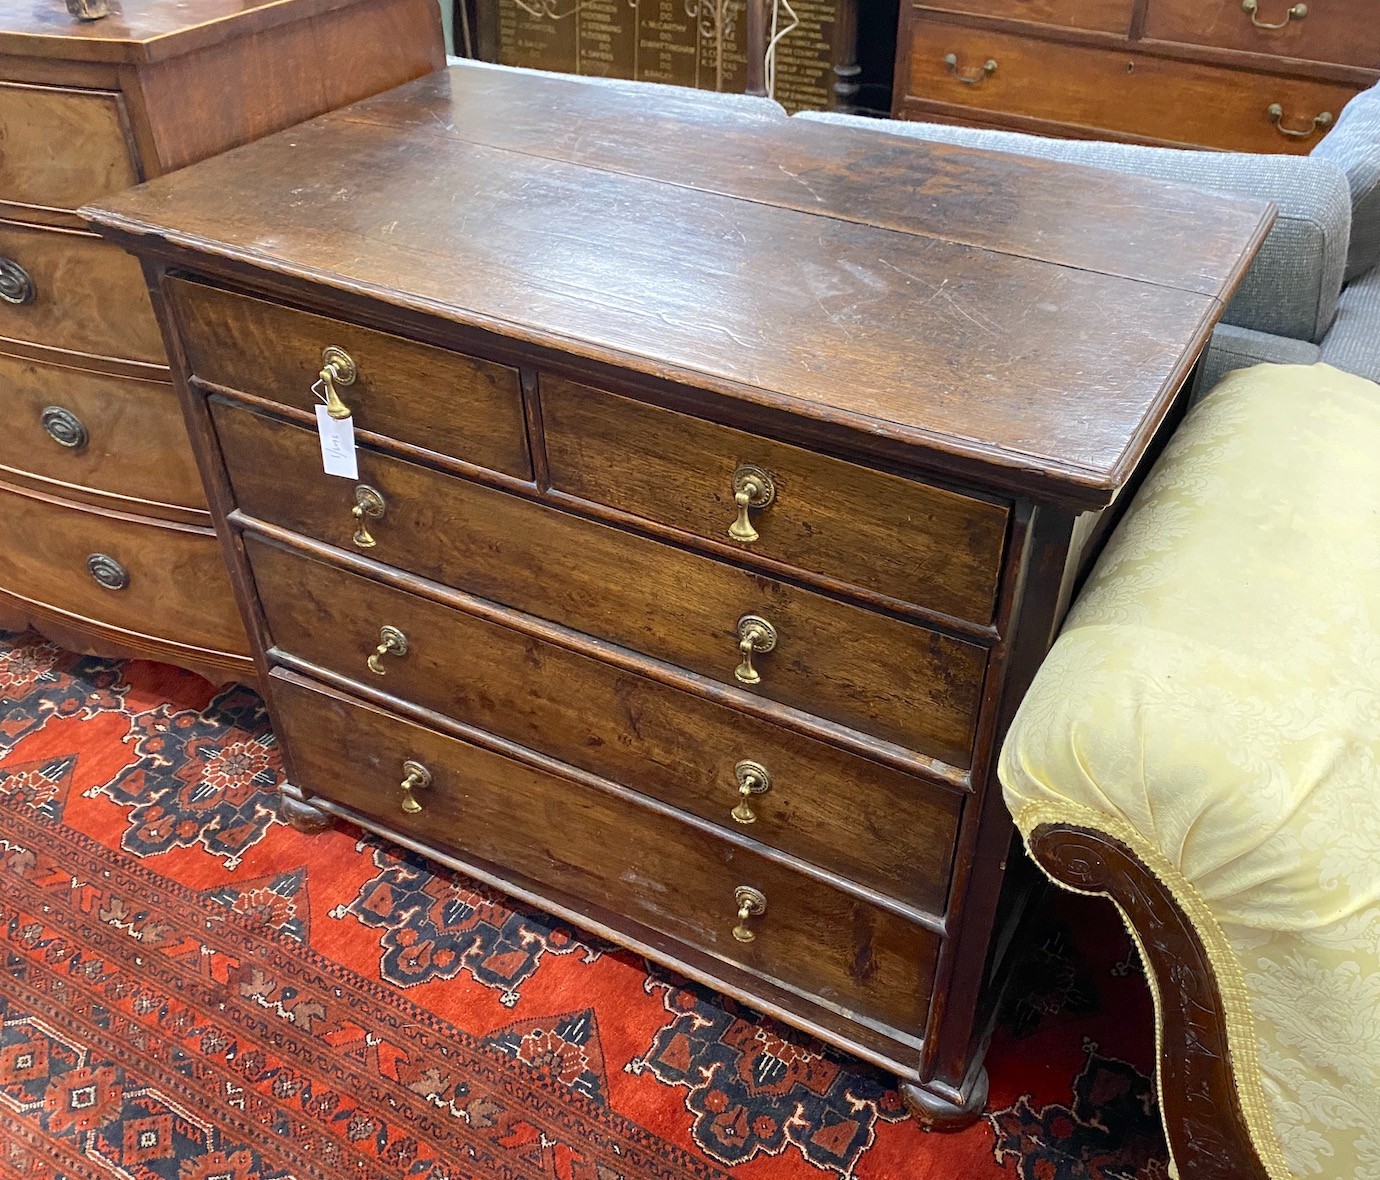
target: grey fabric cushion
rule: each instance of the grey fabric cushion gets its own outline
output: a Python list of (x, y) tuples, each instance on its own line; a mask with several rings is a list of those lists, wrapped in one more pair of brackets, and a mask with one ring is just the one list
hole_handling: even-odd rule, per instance
[(1350, 187), (1352, 207), (1352, 229), (1346, 269), (1346, 280), (1352, 280), (1380, 264), (1380, 84), (1354, 97), (1344, 108), (1334, 128), (1326, 135), (1312, 152), (1312, 158), (1327, 160), (1339, 166), (1346, 175)]
[(1380, 265), (1346, 287), (1342, 293), (1335, 323), (1322, 343), (1321, 360), (1338, 368), (1380, 383)]
[(935, 124), (863, 118), (827, 112), (800, 112), (794, 119), (838, 123), (877, 133), (888, 133), (1082, 164), (1188, 184), (1216, 192), (1272, 200), (1281, 211), (1268, 240), (1225, 313), (1223, 321), (1260, 331), (1311, 341), (1320, 340), (1331, 322), (1341, 284), (1350, 225), (1350, 199), (1346, 179), (1337, 165), (1315, 158), (1190, 151), (1101, 142), (1051, 139), (1017, 133)]
[(1192, 397), (1194, 402), (1211, 390), (1226, 373), (1262, 363), (1312, 364), (1320, 359), (1319, 345), (1289, 337), (1261, 333), (1233, 325), (1221, 324), (1214, 332), (1197, 372)]

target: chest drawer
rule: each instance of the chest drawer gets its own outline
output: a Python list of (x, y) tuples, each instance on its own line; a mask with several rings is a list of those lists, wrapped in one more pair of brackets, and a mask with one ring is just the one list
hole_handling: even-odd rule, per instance
[(0, 432), (0, 465), (48, 480), (156, 504), (205, 509), (205, 499), (174, 388), (166, 383), (121, 378), (0, 355), (0, 405), (6, 428)]
[(133, 186), (139, 178), (134, 167), (122, 98), (118, 93), (0, 82), (0, 201), (70, 211), (103, 194)]
[(193, 374), (203, 379), (309, 412), (318, 401), (311, 388), (321, 379), (325, 349), (341, 350), (355, 372), (349, 384), (337, 384), (338, 395), (350, 411), (357, 431), (368, 431), (524, 479), (532, 477), (517, 370), (324, 317), (181, 280), (167, 280), (164, 288), (177, 320)]
[(1124, 34), (1129, 32), (1135, 0), (934, 0), (928, 6), (939, 10), (1024, 21), (1052, 26), (1103, 31)]
[[(1255, 0), (1255, 11), (1247, 11), (1239, 0), (1150, 0), (1144, 35), (1150, 39), (1202, 45), (1282, 57), (1380, 69), (1380, 0), (1317, 0), (1303, 5), (1294, 0)], [(1306, 10), (1300, 18), (1298, 8)]]
[(6, 290), (22, 302), (6, 299), (0, 303), (0, 337), (82, 353), (166, 364), (161, 339), (138, 261), (120, 249), (84, 233), (28, 228), (0, 221), (0, 265), (5, 265)]
[[(215, 399), (211, 407), (237, 504), (247, 514), (673, 664), (962, 767), (968, 766), (985, 665), (986, 649), (947, 635), (853, 606), (484, 486), (362, 448), (358, 460), (361, 482), (381, 495), (383, 514), (366, 520), (374, 546), (360, 549), (352, 510), (358, 503), (357, 484), (321, 474), (316, 434)], [(751, 616), (766, 621), (776, 637), (772, 650), (754, 652), (755, 685), (740, 681), (740, 631)]]
[[(866, 1019), (909, 1031), (923, 1025), (936, 951), (936, 935), (894, 914), (713, 835), (627, 801), (505, 758), (277, 671), (268, 685), (279, 734), (292, 753), (294, 775), (302, 787), (426, 843), (488, 862), (669, 935), (802, 992), (816, 994)], [(751, 888), (766, 900), (764, 910), (743, 920), (752, 941), (739, 941), (738, 888)], [(404, 762), (417, 763), (429, 772), (430, 784), (403, 792)], [(402, 806), (407, 794), (420, 809), (411, 813)]]
[[(944, 909), (960, 804), (960, 795), (767, 722), (501, 625), (309, 559), (250, 536), (245, 543), (275, 648), (623, 785), (938, 914)], [(369, 666), (385, 626), (403, 635), (406, 652), (380, 656)]]
[[(1004, 507), (824, 456), (696, 418), (558, 379), (543, 377), (541, 387), (544, 427), (552, 484), (563, 491), (891, 597), (979, 623), (992, 618), (1007, 521)], [(740, 511), (734, 493), (762, 488)]]

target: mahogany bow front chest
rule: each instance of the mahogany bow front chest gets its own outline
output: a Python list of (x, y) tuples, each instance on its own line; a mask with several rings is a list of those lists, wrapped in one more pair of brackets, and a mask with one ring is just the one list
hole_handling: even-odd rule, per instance
[[(1103, 527), (1174, 421), (1194, 362), (1270, 221), (1269, 208), (1142, 180), (799, 122), (684, 91), (648, 98), (639, 88), (456, 67), (88, 208), (106, 234), (141, 255), (169, 338), (191, 428), (291, 779), (282, 808), (300, 826), (343, 815), (779, 1016), (898, 1074), (912, 1107), (937, 1126), (973, 1118), (986, 1092), (980, 1061), (1013, 831), (994, 780), (994, 752)], [(334, 453), (328, 475), (321, 440), (353, 431)]]

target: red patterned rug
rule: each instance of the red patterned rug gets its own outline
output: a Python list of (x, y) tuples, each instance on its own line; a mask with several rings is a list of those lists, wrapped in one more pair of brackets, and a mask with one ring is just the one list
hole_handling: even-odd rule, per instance
[(1162, 1180), (1167, 1170), (1148, 1073), (1152, 1047), (1148, 993), (1128, 940), (1100, 903), (1059, 898), (1017, 976), (990, 1054), (991, 1105), (984, 1121), (959, 1135), (924, 1135), (904, 1113), (887, 1077), (738, 1005), (357, 831), (338, 829), (308, 838), (276, 822), (271, 805), (280, 764), (258, 697), (242, 687), (217, 693), (199, 679), (163, 666), (74, 657), (30, 636), (0, 639), (0, 1176), (164, 1180), (394, 1180), (660, 1180), (851, 1178), (858, 1180)]

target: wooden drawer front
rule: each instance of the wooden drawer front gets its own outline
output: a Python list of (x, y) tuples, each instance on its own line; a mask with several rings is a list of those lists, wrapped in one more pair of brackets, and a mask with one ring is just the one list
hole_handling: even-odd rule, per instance
[[(1337, 115), (1357, 87), (1154, 57), (1129, 51), (1060, 44), (1018, 35), (958, 26), (915, 15), (909, 63), (909, 93), (916, 98), (964, 105), (975, 109), (1025, 116), (1164, 141), (1253, 152), (1307, 152), (1323, 134), (1312, 122), (1322, 111)], [(982, 81), (969, 85), (958, 81), (943, 61), (946, 54), (955, 53), (959, 72)], [(1279, 103), (1283, 128), (1307, 132), (1298, 138), (1283, 134), (1271, 119), (1269, 107)], [(985, 61), (996, 61), (996, 71), (983, 75)]]
[(132, 186), (139, 180), (131, 155), (122, 97), (119, 93), (0, 83), (0, 201), (73, 211), (92, 198)]
[(0, 401), (6, 429), (0, 432), (0, 465), (41, 478), (159, 505), (205, 509), (205, 498), (175, 391), (169, 384), (121, 378), (0, 355)]
[[(209, 650), (247, 653), (247, 644), (216, 538), (210, 529), (172, 525), (81, 507), (42, 496), (25, 494), (0, 485), (0, 589), (82, 619), (93, 620), (143, 635)], [(104, 586), (97, 576), (118, 584), (122, 569), (126, 584), (119, 588)]]
[(1006, 508), (555, 378), (541, 378), (544, 427), (552, 484), (561, 490), (721, 542), (734, 543), (727, 530), (736, 518), (734, 475), (743, 464), (764, 470), (774, 483), (774, 498), (764, 509), (749, 508), (749, 519), (759, 537), (743, 549), (895, 598), (983, 624), (992, 618), (1007, 522)]
[(319, 380), (325, 347), (342, 348), (357, 367), (355, 382), (338, 388), (358, 431), (368, 431), (524, 479), (532, 477), (517, 370), (345, 323), (185, 281), (168, 280), (166, 289), (193, 373), (206, 380), (309, 412), (317, 402), (311, 386)]
[(26, 228), (0, 222), (0, 257), (18, 265), (30, 278), (33, 293), (31, 301), (18, 305), (0, 301), (0, 337), (82, 353), (166, 364), (160, 336), (139, 263), (123, 251), (85, 233)]
[(1128, 34), (1136, 0), (934, 0), (929, 6), (940, 10), (1016, 20), (1054, 26)]
[(212, 398), (212, 408), (238, 504), (248, 514), (733, 685), (740, 618), (762, 616), (777, 629), (776, 648), (757, 658), (761, 695), (960, 766), (968, 765), (985, 664), (984, 648), (843, 603), (486, 487), (361, 448), (360, 480), (384, 494), (386, 515), (370, 525), (377, 546), (363, 551), (353, 546), (355, 484), (321, 474), (316, 434)]
[[(959, 795), (760, 720), (491, 622), (298, 555), (250, 536), (246, 544), (274, 646), (322, 667), (617, 782), (938, 914), (943, 913), (959, 810)], [(748, 824), (731, 818), (740, 801), (735, 766), (753, 761), (769, 772), (768, 790), (751, 797)], [(382, 658), (382, 677), (366, 668), (386, 625), (407, 636), (406, 656)]]
[[(721, 838), (619, 798), (470, 745), (276, 671), (269, 682), (276, 728), (291, 758), (296, 784), (422, 842), (474, 857), (628, 918), (867, 1018), (914, 1034), (925, 1017), (937, 943), (934, 933)], [(738, 886), (753, 887), (766, 897), (765, 912), (748, 920), (755, 940), (744, 943), (735, 938)], [(413, 793), (422, 810), (412, 815), (402, 809), (403, 762), (419, 762), (433, 776), (430, 785)]]
[(1151, 39), (1225, 48), (1280, 57), (1350, 65), (1380, 71), (1380, 0), (1318, 0), (1306, 4), (1307, 14), (1301, 19), (1288, 17), (1297, 0), (1258, 0), (1254, 19), (1261, 24), (1282, 24), (1279, 28), (1260, 28), (1238, 0), (1150, 0), (1144, 36)]

